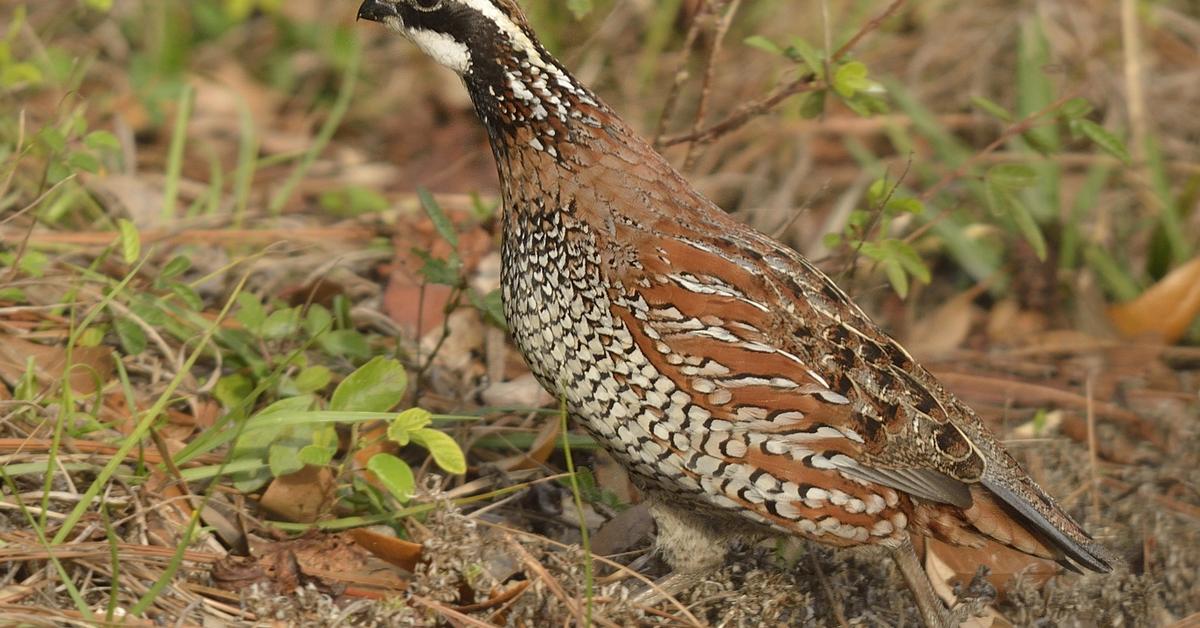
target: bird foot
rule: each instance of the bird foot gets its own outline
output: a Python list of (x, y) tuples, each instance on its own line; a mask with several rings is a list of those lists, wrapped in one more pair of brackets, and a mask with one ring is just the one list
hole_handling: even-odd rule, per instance
[(941, 601), (934, 592), (930, 581), (915, 553), (910, 539), (906, 538), (900, 546), (891, 549), (892, 556), (915, 599), (922, 621), (927, 628), (953, 628), (961, 624)]
[(650, 606), (654, 606), (681, 593), (688, 591), (703, 580), (703, 574), (693, 573), (673, 572), (658, 579), (634, 593), (630, 600), (635, 604)]

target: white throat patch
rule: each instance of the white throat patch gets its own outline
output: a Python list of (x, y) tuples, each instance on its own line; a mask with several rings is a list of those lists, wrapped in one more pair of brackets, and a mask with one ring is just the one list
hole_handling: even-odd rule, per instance
[(399, 33), (410, 40), (432, 59), (461, 75), (465, 75), (470, 69), (470, 54), (467, 46), (446, 34), (433, 31), (407, 28), (399, 18), (391, 17), (385, 20), (385, 24), (389, 29)]

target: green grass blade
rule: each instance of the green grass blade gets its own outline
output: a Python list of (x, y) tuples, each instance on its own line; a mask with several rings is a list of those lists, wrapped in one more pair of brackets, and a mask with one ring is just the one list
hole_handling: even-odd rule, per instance
[[(142, 442), (154, 421), (161, 415), (173, 398), (175, 391), (182, 382), (186, 373), (190, 372), (194, 365), (233, 306), (234, 301), (230, 299), (198, 340), (195, 348), (152, 406), (142, 416), (128, 436), (122, 440), (121, 445), (88, 488), (79, 502), (66, 518), (52, 540), (53, 545), (62, 544), (83, 516), (92, 500), (97, 496), (132, 449)], [(238, 283), (236, 291), (240, 292), (250, 276), (244, 275)]]
[(187, 128), (191, 113), (194, 96), (193, 89), (189, 84), (185, 84), (181, 90), (168, 153), (167, 169), (165, 175), (165, 185), (163, 205), (161, 215), (166, 221), (173, 221), (176, 217), (178, 197), (183, 164), (184, 153), (187, 141)]
[(326, 120), (312, 144), (280, 188), (272, 198), (268, 206), (269, 213), (273, 215), (279, 214), (294, 192), (296, 187), (308, 173), (316, 159), (329, 143), (348, 111), (357, 84), (361, 55), (361, 46), (355, 43), (343, 76), (341, 85), (334, 104)]

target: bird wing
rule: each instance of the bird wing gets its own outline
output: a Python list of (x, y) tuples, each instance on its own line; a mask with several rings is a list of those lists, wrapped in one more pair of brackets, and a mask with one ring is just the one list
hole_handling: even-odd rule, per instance
[[(905, 522), (898, 511), (920, 520), (907, 522), (950, 542), (977, 545), (984, 535), (1026, 552), (1056, 560), (1068, 556), (1093, 570), (1106, 567), (1084, 531), (1049, 501), (1050, 507), (1031, 507), (1029, 490), (1014, 491), (990, 473), (984, 456), (1011, 461), (971, 411), (960, 403), (892, 339), (877, 328), (828, 278), (791, 250), (731, 221), (716, 239), (709, 225), (690, 234), (680, 223), (639, 230), (644, 240), (619, 267), (623, 308), (615, 308), (658, 370), (691, 396), (690, 434), (684, 472), (717, 489), (717, 504), (745, 509), (775, 525), (821, 537), (824, 542), (861, 542), (898, 533)], [(1014, 463), (1000, 465), (1003, 477), (1028, 480)], [(654, 232), (673, 229), (673, 238), (654, 238)]]
[[(828, 278), (795, 251), (742, 224), (701, 196), (668, 164), (644, 143), (614, 141), (571, 181), (575, 192), (587, 195), (588, 220), (606, 259), (599, 267), (611, 289), (612, 315), (622, 319), (651, 363), (690, 399), (675, 442), (685, 462), (681, 481), (700, 484), (722, 504), (812, 536), (811, 522), (832, 527), (822, 541), (837, 537), (887, 536), (887, 527), (904, 528), (901, 510), (911, 516), (910, 527), (953, 543), (976, 546), (985, 536), (1028, 553), (1058, 560), (1069, 558), (1090, 569), (1107, 571), (1109, 555), (1022, 470), (975, 415), (878, 327)], [(611, 132), (609, 138), (627, 138), (629, 133)]]

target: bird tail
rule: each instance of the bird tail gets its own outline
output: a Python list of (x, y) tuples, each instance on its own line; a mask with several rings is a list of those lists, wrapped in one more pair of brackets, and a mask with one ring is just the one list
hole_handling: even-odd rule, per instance
[(1031, 555), (1056, 561), (1072, 571), (1080, 571), (1080, 567), (1091, 571), (1103, 573), (1111, 572), (1118, 559), (1108, 550), (1094, 541), (1088, 533), (1030, 478), (1022, 473), (1011, 480), (991, 478), (986, 473), (980, 484), (972, 486), (972, 505), (962, 512), (976, 530), (1002, 544)]

